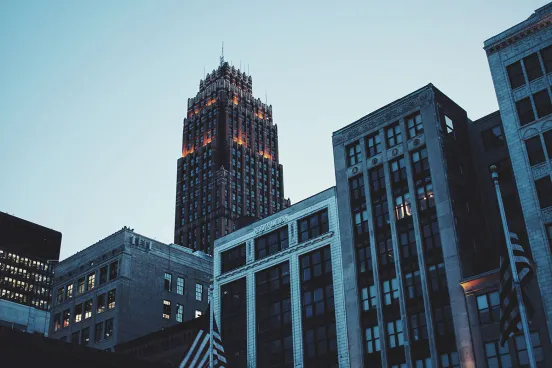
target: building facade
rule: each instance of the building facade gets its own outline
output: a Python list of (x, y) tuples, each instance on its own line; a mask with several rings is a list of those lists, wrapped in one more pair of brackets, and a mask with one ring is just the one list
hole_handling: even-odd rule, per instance
[(496, 93), (508, 149), (510, 155), (516, 186), (527, 231), (528, 242), (536, 267), (536, 276), (548, 327), (549, 341), (552, 330), (552, 183), (552, 105), (551, 99), (552, 69), (552, 3), (536, 10), (529, 18), (489, 39), (484, 44)]
[(48, 330), (50, 304), (52, 288), (53, 268), (59, 259), (62, 234), (57, 231), (35, 224), (0, 211), (0, 325), (6, 325), (16, 329), (28, 332), (47, 334)]
[(349, 367), (349, 356), (343, 287), (340, 237), (335, 192), (335, 188), (330, 188), (282, 211), (241, 229), (216, 241), (214, 253), (214, 295), (213, 300), (216, 319), (220, 324), (222, 339), (229, 365), (236, 368), (243, 367)]
[(277, 126), (273, 123), (272, 108), (254, 97), (252, 93), (252, 78), (221, 59), (220, 66), (200, 81), (198, 94), (188, 100), (187, 115), (183, 122), (182, 157), (178, 159), (174, 243), (211, 254), (214, 240), (235, 230), (237, 219), (243, 217), (264, 218), (288, 206), (290, 201), (284, 199), (283, 167), (279, 162)]
[(52, 338), (110, 351), (116, 345), (193, 318), (200, 316), (207, 306), (207, 286), (212, 273), (212, 260), (210, 256), (171, 244), (167, 245), (138, 234), (131, 229), (125, 228), (59, 263), (55, 270), (53, 306), (51, 313), (50, 334)]
[(481, 222), (480, 205), (476, 195), (476, 176), (469, 147), (469, 121), (464, 110), (430, 84), (370, 114), (333, 134), (334, 157), (342, 248), (350, 366), (423, 367), (476, 367), (475, 358), (464, 294), (460, 280), (477, 272), (471, 260), (477, 257)]

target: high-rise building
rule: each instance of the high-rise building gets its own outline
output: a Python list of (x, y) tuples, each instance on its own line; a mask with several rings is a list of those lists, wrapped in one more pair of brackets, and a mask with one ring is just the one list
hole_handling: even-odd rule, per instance
[(53, 269), (59, 258), (62, 234), (58, 232), (2, 212), (0, 212), (0, 325), (7, 325), (13, 328), (28, 332), (47, 334), (52, 286)]
[(242, 228), (216, 241), (214, 252), (214, 308), (217, 321), (220, 325), (222, 338), (229, 366), (236, 368), (263, 367), (349, 367), (349, 356), (347, 335), (341, 249), (335, 191), (333, 187), (299, 202), (278, 213)]
[(283, 167), (279, 162), (277, 126), (273, 123), (272, 108), (252, 96), (252, 77), (231, 66), (221, 58), (219, 67), (200, 81), (198, 94), (188, 100), (187, 115), (183, 122), (182, 157), (178, 159), (174, 243), (211, 254), (214, 240), (235, 230), (237, 219), (262, 219), (288, 206), (290, 201), (284, 199)]
[(212, 258), (200, 251), (194, 251), (174, 244), (165, 244), (138, 234), (131, 229), (125, 228), (64, 260), (56, 266), (53, 290), (54, 299), (51, 311), (50, 337), (103, 350), (111, 350), (116, 345), (182, 322), (200, 316), (208, 305), (207, 287), (212, 273)]
[(496, 93), (507, 146), (512, 163), (513, 173), (521, 205), (521, 212), (527, 228), (528, 243), (536, 266), (536, 276), (548, 326), (548, 333), (552, 335), (552, 255), (552, 103), (551, 98), (552, 74), (552, 3), (536, 10), (529, 18), (489, 39), (484, 44)]

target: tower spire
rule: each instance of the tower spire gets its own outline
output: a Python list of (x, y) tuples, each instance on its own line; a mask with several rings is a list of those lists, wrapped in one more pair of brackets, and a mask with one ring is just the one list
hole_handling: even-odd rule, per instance
[(220, 59), (220, 65), (221, 67), (224, 63), (224, 42), (222, 42), (222, 49)]

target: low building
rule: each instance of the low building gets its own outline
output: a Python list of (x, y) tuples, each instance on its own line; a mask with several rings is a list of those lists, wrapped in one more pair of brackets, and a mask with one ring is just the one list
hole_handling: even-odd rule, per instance
[(100, 349), (110, 350), (116, 345), (201, 315), (207, 304), (207, 287), (212, 271), (212, 258), (204, 253), (190, 250), (174, 244), (165, 244), (138, 234), (131, 229), (125, 228), (59, 263), (55, 270), (53, 307), (51, 313), (50, 333), (52, 338), (66, 340)]
[(213, 301), (216, 319), (219, 324), (229, 367), (339, 367), (348, 367), (349, 361), (343, 285), (342, 259), (335, 186), (264, 219), (244, 227), (215, 241), (214, 256), (214, 288)]
[(25, 332), (46, 334), (48, 330), (50, 301), (52, 288), (53, 266), (59, 259), (62, 234), (57, 231), (41, 226), (0, 211), (0, 325), (5, 325)]

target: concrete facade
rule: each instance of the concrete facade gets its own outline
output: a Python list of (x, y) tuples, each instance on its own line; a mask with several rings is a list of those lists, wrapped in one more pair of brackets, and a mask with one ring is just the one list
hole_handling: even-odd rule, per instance
[(50, 312), (36, 308), (5, 300), (0, 300), (0, 325), (7, 326), (20, 331), (31, 333), (39, 333), (48, 336), (48, 331), (50, 316)]
[[(307, 332), (304, 330), (305, 316), (302, 303), (304, 289), (302, 284), (300, 264), (303, 255), (329, 246), (331, 255), (333, 295), (335, 310), (336, 343), (337, 353), (334, 361), (326, 361), (324, 366), (350, 367), (349, 348), (347, 339), (348, 329), (345, 312), (345, 301), (343, 293), (342, 260), (340, 235), (335, 192), (335, 188), (331, 188), (304, 200), (278, 213), (236, 231), (216, 241), (214, 255), (214, 305), (215, 315), (221, 326), (223, 342), (229, 337), (224, 337), (225, 323), (221, 291), (224, 287), (236, 281), (245, 279), (247, 319), (245, 328), (247, 332), (247, 366), (244, 361), (235, 367), (261, 366), (257, 352), (258, 323), (256, 319), (260, 312), (256, 307), (256, 275), (260, 272), (285, 263), (289, 263), (289, 270), (291, 309), (291, 322), (293, 346), (293, 362), (289, 366), (298, 367), (308, 367), (304, 338)], [(287, 226), (289, 246), (285, 249), (263, 258), (256, 259), (256, 239)], [(298, 220), (326, 209), (328, 216), (328, 231), (308, 241), (300, 242), (298, 232)], [(244, 265), (222, 273), (221, 264), (222, 254), (243, 244), (246, 246)], [(280, 365), (273, 363), (273, 366), (288, 366), (287, 364)]]
[[(207, 305), (207, 287), (212, 271), (212, 258), (201, 252), (194, 252), (173, 244), (164, 244), (136, 233), (131, 229), (125, 227), (121, 230), (59, 263), (55, 270), (54, 291), (54, 306), (51, 312), (50, 337), (70, 341), (74, 338), (94, 348), (111, 350), (114, 345), (130, 340), (178, 323), (177, 318), (177, 305), (182, 306), (182, 322), (196, 317), (196, 311), (203, 312)], [(105, 335), (105, 328), (112, 319), (113, 331), (109, 337)], [(171, 274), (170, 291), (165, 284), (165, 273)], [(84, 309), (87, 301), (92, 303), (88, 318)], [(69, 323), (64, 323), (63, 311), (69, 311)], [(103, 326), (100, 335), (96, 339), (95, 332), (96, 326)], [(90, 275), (95, 275), (95, 281), (91, 288), (88, 284)], [(84, 278), (85, 285), (79, 294), (79, 281)], [(88, 342), (84, 341), (82, 336), (88, 327)], [(110, 271), (116, 263), (117, 271), (113, 278)], [(69, 298), (67, 293), (68, 285), (74, 288)], [(165, 307), (165, 301), (170, 302), (170, 314)], [(107, 270), (108, 276), (102, 281), (103, 270)], [(115, 290), (115, 296), (110, 302), (109, 294)], [(103, 311), (99, 312), (99, 305), (103, 305)], [(82, 306), (81, 314), (75, 311)], [(79, 321), (75, 320), (77, 314), (81, 316)], [(62, 320), (58, 322), (60, 313)]]
[[(545, 67), (543, 49), (552, 45), (552, 3), (536, 10), (529, 18), (505, 31), (487, 40), (484, 44), (496, 93), (508, 149), (510, 155), (524, 220), (526, 225), (529, 246), (535, 262), (537, 280), (547, 321), (549, 338), (552, 331), (552, 257), (550, 239), (547, 233), (552, 225), (552, 206), (541, 209), (540, 201), (551, 197), (552, 193), (541, 193), (540, 200), (534, 183), (539, 179), (549, 180), (552, 173), (551, 157), (547, 152), (544, 135), (552, 129), (552, 117), (537, 110), (536, 92), (543, 92), (550, 102), (552, 79), (551, 69)], [(525, 144), (528, 139), (538, 137), (544, 147), (545, 161), (531, 166)], [(528, 100), (532, 122), (521, 121), (516, 107)], [(508, 68), (518, 66), (522, 74), (520, 84), (510, 84)], [(536, 61), (536, 65), (529, 76), (529, 57)]]

